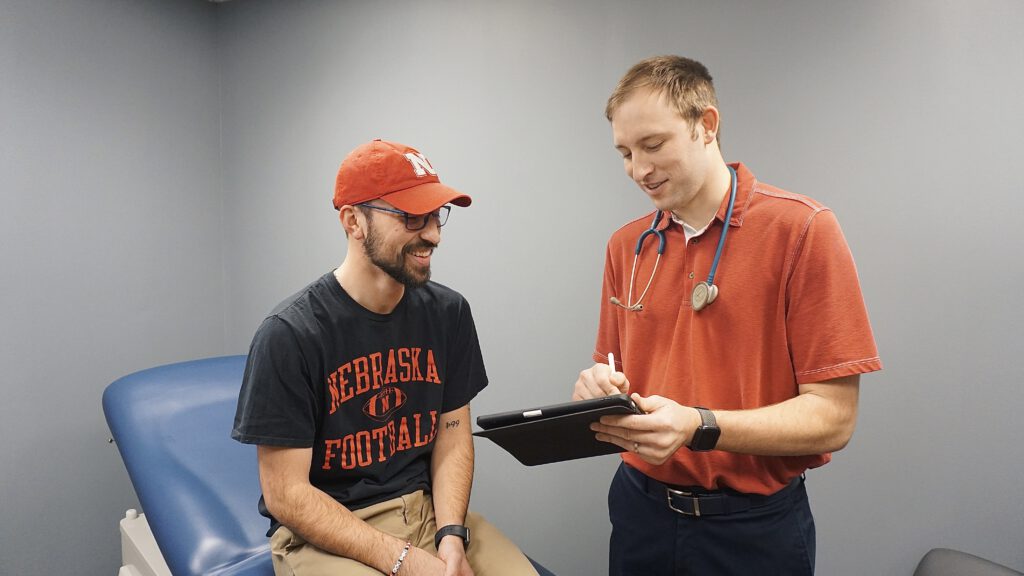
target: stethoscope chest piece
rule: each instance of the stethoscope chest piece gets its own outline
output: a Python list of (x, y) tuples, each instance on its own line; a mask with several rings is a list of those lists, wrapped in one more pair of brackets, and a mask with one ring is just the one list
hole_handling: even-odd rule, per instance
[(695, 285), (691, 294), (691, 304), (694, 311), (700, 311), (715, 300), (718, 294), (718, 286), (702, 281)]

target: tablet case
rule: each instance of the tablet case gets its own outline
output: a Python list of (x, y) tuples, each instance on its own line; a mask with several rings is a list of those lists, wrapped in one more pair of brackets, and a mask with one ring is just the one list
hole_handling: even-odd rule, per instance
[[(508, 452), (524, 465), (530, 466), (622, 452), (622, 448), (614, 444), (597, 440), (589, 425), (605, 415), (626, 415), (639, 413), (632, 402), (625, 396), (612, 397), (554, 405), (548, 407), (481, 416), (477, 420), (478, 426), (493, 426), (473, 434), (477, 436), (488, 438)], [(523, 421), (510, 424), (503, 424), (516, 415)], [(545, 411), (557, 413), (553, 416), (546, 415)]]

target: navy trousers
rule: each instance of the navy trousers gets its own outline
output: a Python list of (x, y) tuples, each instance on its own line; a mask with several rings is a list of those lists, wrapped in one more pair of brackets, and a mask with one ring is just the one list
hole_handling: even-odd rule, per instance
[(609, 571), (611, 576), (809, 576), (814, 574), (815, 548), (815, 529), (803, 479), (763, 504), (746, 511), (720, 515), (690, 516), (671, 510), (664, 496), (658, 497), (656, 485), (642, 473), (622, 463), (615, 475), (609, 491), (609, 510), (612, 528)]

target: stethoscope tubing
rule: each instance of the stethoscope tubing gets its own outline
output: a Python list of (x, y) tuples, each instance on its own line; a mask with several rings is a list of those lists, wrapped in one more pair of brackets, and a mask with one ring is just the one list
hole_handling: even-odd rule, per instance
[(730, 227), (735, 200), (737, 175), (735, 170), (731, 166), (727, 166), (731, 175), (730, 198), (728, 204), (722, 232), (710, 270), (707, 283), (710, 286), (714, 284), (713, 280), (718, 267), (725, 243), (726, 237)]
[[(643, 309), (641, 302), (646, 295), (652, 283), (665, 248), (666, 236), (658, 227), (663, 215), (663, 211), (657, 210), (648, 229), (643, 232), (638, 239), (635, 249), (628, 294), (626, 304), (622, 304), (616, 297), (610, 298), (613, 303), (631, 311), (638, 311)], [(723, 227), (705, 286), (711, 293), (710, 299), (704, 301), (700, 308), (710, 303), (717, 295), (717, 288), (713, 283), (720, 261), (730, 226), (737, 190), (737, 175), (735, 169), (727, 165), (731, 177), (730, 195)], [(632, 300), (637, 263), (645, 241), (650, 235), (654, 235), (658, 240), (657, 256), (649, 281), (635, 303)]]

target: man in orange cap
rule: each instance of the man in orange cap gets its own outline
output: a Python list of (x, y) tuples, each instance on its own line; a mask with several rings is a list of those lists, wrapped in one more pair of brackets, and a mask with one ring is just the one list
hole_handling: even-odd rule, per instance
[(232, 435), (237, 441), (256, 444), (263, 495), (259, 511), (270, 519), (271, 550), (277, 575), (327, 574), (366, 575), (392, 574), (471, 575), (475, 573), (519, 575), (537, 574), (519, 548), (483, 518), (468, 511), (474, 461), (469, 402), (488, 383), (470, 306), (460, 294), (430, 280), (430, 262), (452, 205), (467, 207), (472, 198), (441, 183), (433, 166), (419, 151), (401, 144), (376, 140), (355, 148), (341, 164), (333, 200), (349, 242), (345, 262), (279, 305), (263, 322), (252, 341)]

